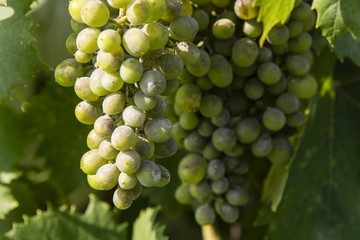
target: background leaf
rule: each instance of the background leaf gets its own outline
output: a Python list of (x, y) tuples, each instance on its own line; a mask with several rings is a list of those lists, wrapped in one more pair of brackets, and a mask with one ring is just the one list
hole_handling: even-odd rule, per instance
[(360, 6), (360, 1), (348, 0), (341, 0), (340, 3), (341, 12), (343, 17), (344, 22), (346, 26), (350, 31), (350, 32), (356, 36), (356, 38), (360, 38), (360, 10), (359, 12)]
[(166, 240), (169, 238), (165, 236), (164, 237), (164, 232), (165, 226), (160, 226), (156, 223), (155, 222), (156, 217), (160, 209), (160, 207), (156, 207), (158, 208), (146, 208), (148, 209), (142, 211), (137, 219), (134, 224), (132, 240), (143, 240), (145, 236), (147, 240)]
[(343, 61), (347, 57), (349, 57), (355, 64), (360, 65), (360, 42), (358, 39), (354, 39), (350, 33), (348, 33), (344, 35), (340, 36), (336, 42), (334, 49), (335, 53), (340, 60)]
[(0, 219), (5, 217), (6, 214), (13, 209), (16, 208), (19, 204), (12, 194), (11, 192), (11, 188), (8, 186), (0, 184), (0, 197), (1, 195), (0, 202), (0, 207), (1, 205), (0, 212)]

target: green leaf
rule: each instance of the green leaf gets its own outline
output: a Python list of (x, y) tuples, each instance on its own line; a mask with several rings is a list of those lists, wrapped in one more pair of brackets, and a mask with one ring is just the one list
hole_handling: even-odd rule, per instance
[(0, 0), (0, 5), (8, 6), (7, 5), (7, 0)]
[(356, 38), (360, 39), (360, 1), (348, 0), (341, 0), (340, 3), (341, 12), (343, 17), (344, 22), (349, 31), (356, 36)]
[(294, 7), (295, 0), (256, 0), (255, 3), (259, 8), (259, 12), (257, 20), (263, 22), (263, 32), (261, 37), (259, 41), (260, 46), (262, 46), (268, 34), (273, 27), (279, 23), (283, 24), (285, 23)]
[(343, 19), (342, 12), (340, 8), (340, 0), (314, 0), (312, 7), (317, 9), (318, 14), (317, 23), (317, 27), (321, 27), (323, 35), (327, 38), (331, 45), (334, 45), (337, 38), (344, 34), (347, 30)]
[(81, 215), (72, 208), (70, 211), (63, 207), (59, 209), (53, 209), (51, 208), (45, 212), (39, 211), (35, 217), (25, 217), (25, 221), (23, 224), (19, 224), (6, 234), (7, 239), (22, 240), (35, 239), (39, 240), (60, 239), (95, 240), (103, 240), (101, 239), (111, 240), (126, 239), (127, 223), (120, 224), (115, 221), (114, 214), (110, 209), (109, 205), (97, 199), (93, 196), (90, 196), (90, 202), (85, 214)]
[(287, 239), (298, 240), (308, 240), (329, 239), (333, 240), (358, 239), (360, 231), (356, 224), (360, 221), (360, 210), (358, 206), (360, 201), (360, 188), (359, 179), (360, 165), (358, 157), (360, 153), (359, 143), (360, 121), (360, 70), (349, 62), (345, 64), (339, 64), (334, 76), (324, 77), (321, 93), (315, 102), (304, 133), (304, 138), (300, 145), (298, 153), (290, 169), (287, 186), (281, 203), (269, 226), (269, 239), (283, 240)]
[(0, 202), (0, 207), (1, 205), (0, 212), (0, 219), (5, 217), (5, 215), (13, 209), (17, 207), (19, 204), (12, 194), (9, 186), (0, 184), (0, 197), (1, 195)]
[(0, 32), (2, 33), (0, 36), (0, 63), (1, 61), (0, 70), (1, 74), (0, 81), (0, 96), (5, 97), (9, 97), (9, 93), (10, 89), (17, 85), (23, 84), (26, 79), (32, 77), (34, 73), (44, 67), (43, 63), (39, 59), (36, 51), (33, 46), (35, 39), (32, 35), (32, 31), (36, 24), (32, 20), (25, 16), (29, 9), (29, 7), (33, 0), (23, 0), (21, 1), (10, 1), (8, 6), (12, 7), (15, 12), (13, 16), (0, 22)]
[(343, 61), (347, 57), (349, 57), (355, 64), (360, 65), (360, 40), (356, 39), (354, 39), (350, 33), (348, 33), (338, 38), (334, 47), (335, 53), (340, 60)]
[(155, 222), (156, 216), (160, 210), (160, 206), (156, 208), (147, 208), (146, 210), (142, 210), (139, 216), (135, 222), (134, 224), (132, 240), (143, 240), (146, 235), (146, 240), (166, 240), (169, 238), (165, 236), (164, 237), (164, 232), (165, 226), (160, 226), (156, 223)]

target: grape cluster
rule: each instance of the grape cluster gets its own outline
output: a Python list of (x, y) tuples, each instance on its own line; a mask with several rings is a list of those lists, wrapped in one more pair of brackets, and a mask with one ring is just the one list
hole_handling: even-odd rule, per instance
[(77, 96), (82, 100), (75, 108), (75, 116), (81, 123), (94, 126), (87, 137), (87, 144), (90, 150), (83, 155), (80, 162), (81, 170), (86, 173), (89, 185), (96, 190), (109, 190), (117, 187), (113, 196), (114, 205), (120, 209), (127, 209), (142, 192), (142, 187), (164, 187), (170, 180), (170, 172), (164, 167), (155, 163), (156, 159), (171, 157), (179, 149), (176, 141), (172, 138), (173, 124), (166, 116), (167, 103), (164, 98), (177, 92), (179, 85), (179, 75), (183, 72), (184, 64), (193, 61), (187, 50), (192, 49), (198, 52), (197, 47), (192, 43), (199, 29), (198, 23), (191, 15), (192, 7), (189, 1), (173, 0), (73, 0), (68, 3), (73, 32), (68, 38), (66, 44), (68, 50), (74, 57), (65, 60), (58, 65), (55, 71), (55, 81), (65, 87), (73, 87)]
[(195, 48), (189, 51), (192, 55), (191, 62), (184, 61), (185, 67), (179, 77), (181, 85), (176, 93), (166, 99), (171, 109), (168, 114), (175, 122), (173, 128), (173, 136), (181, 148), (185, 149), (188, 153), (179, 163), (178, 174), (182, 182), (176, 191), (176, 199), (183, 204), (199, 203), (194, 217), (199, 225), (213, 224), (217, 213), (223, 221), (230, 223), (237, 221), (240, 215), (239, 209), (249, 201), (249, 195), (243, 183), (249, 167), (243, 156), (251, 154), (253, 158), (268, 158), (272, 164), (287, 164), (293, 154), (292, 140), (300, 127), (304, 122), (304, 114), (308, 100), (316, 94), (318, 86), (317, 81), (309, 72), (313, 63), (312, 38), (308, 32), (314, 27), (316, 16), (308, 3), (297, 0), (291, 15), (285, 24), (275, 26), (269, 33), (263, 46), (259, 47), (259, 39), (263, 32), (262, 23), (257, 21), (258, 9), (251, 0), (224, 1), (214, 0), (191, 0), (196, 6), (192, 14), (199, 26), (199, 32), (194, 40), (200, 47), (198, 52)]

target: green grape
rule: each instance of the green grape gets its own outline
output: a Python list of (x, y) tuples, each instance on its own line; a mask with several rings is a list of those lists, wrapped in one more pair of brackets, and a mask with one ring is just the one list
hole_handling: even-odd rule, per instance
[(97, 184), (98, 187), (102, 190), (109, 190), (113, 188), (117, 185), (118, 181), (118, 177), (120, 173), (115, 164), (106, 164), (102, 166), (97, 170), (95, 177)]
[(166, 9), (165, 14), (161, 17), (164, 21), (169, 22), (173, 21), (176, 18), (181, 15), (183, 6), (181, 0), (166, 0)]
[(230, 4), (231, 0), (214, 0), (210, 1), (216, 6), (219, 7), (224, 8)]
[(133, 1), (131, 0), (107, 0), (108, 3), (111, 7), (116, 9), (125, 8)]
[(81, 9), (81, 18), (85, 24), (91, 27), (101, 27), (107, 23), (110, 17), (110, 12), (106, 5), (102, 2), (99, 0), (93, 0), (91, 1), (87, 1)]
[(97, 63), (103, 71), (112, 72), (119, 70), (119, 69), (121, 65), (124, 60), (124, 53), (121, 47), (119, 49), (111, 53), (107, 53), (102, 51), (99, 51), (97, 55)]
[(202, 97), (199, 110), (202, 115), (209, 118), (214, 117), (219, 114), (220, 114), (223, 108), (223, 103), (220, 97), (217, 96), (213, 94), (207, 94)]
[(86, 63), (90, 62), (92, 59), (94, 55), (93, 53), (87, 54), (88, 53), (84, 53), (79, 50), (77, 50), (74, 54), (74, 58), (75, 58), (77, 62), (85, 64)]
[(232, 49), (234, 44), (237, 40), (238, 39), (234, 36), (231, 37), (226, 39), (214, 39), (213, 46), (215, 51), (225, 57), (230, 57), (232, 53)]
[(207, 166), (207, 177), (212, 180), (218, 180), (222, 178), (225, 175), (226, 171), (225, 165), (224, 162), (217, 159), (214, 159), (210, 161)]
[(96, 173), (99, 168), (107, 163), (107, 160), (102, 157), (99, 153), (98, 149), (94, 149), (90, 150), (83, 155), (80, 162), (80, 167), (83, 172), (89, 175), (93, 175), (96, 174)]
[(189, 134), (189, 132), (183, 128), (179, 122), (175, 122), (177, 123), (174, 123), (173, 128), (173, 137), (176, 139), (183, 139), (185, 137)]
[(262, 122), (265, 127), (271, 131), (278, 131), (284, 127), (286, 122), (286, 117), (284, 113), (280, 109), (276, 108), (270, 108), (265, 111), (262, 118)]
[(233, 71), (236, 76), (244, 78), (249, 77), (255, 73), (257, 69), (257, 64), (255, 61), (251, 66), (247, 67), (241, 67), (236, 64), (231, 60), (230, 62), (232, 66)]
[(155, 96), (155, 100), (156, 102), (155, 107), (150, 110), (146, 112), (146, 117), (149, 118), (155, 118), (163, 116), (165, 113), (167, 108), (167, 104), (165, 100), (162, 96)]
[(85, 4), (88, 1), (86, 0), (73, 0), (69, 2), (68, 10), (72, 18), (73, 19), (78, 22), (81, 23), (83, 23), (83, 20), (81, 18), (81, 9)]
[(252, 65), (256, 60), (259, 54), (259, 49), (256, 42), (249, 38), (245, 37), (236, 41), (232, 49), (232, 59), (235, 64), (241, 67), (248, 67)]
[(182, 184), (178, 186), (175, 192), (175, 199), (180, 203), (186, 205), (184, 204), (189, 204), (193, 202), (194, 198), (192, 196), (190, 192), (190, 185), (182, 183)]
[(291, 127), (297, 127), (301, 126), (304, 122), (304, 115), (299, 111), (295, 111), (295, 112), (290, 114), (286, 116), (286, 125), (290, 126)]
[(247, 20), (255, 18), (258, 14), (258, 9), (253, 2), (253, 0), (236, 0), (236, 1), (234, 5), (234, 11), (237, 16), (238, 17), (243, 20)]
[(117, 188), (114, 193), (113, 198), (113, 202), (115, 206), (116, 207), (121, 210), (123, 210), (127, 209), (132, 205), (133, 201), (132, 195), (131, 194), (129, 190), (125, 190), (120, 188)]
[(211, 190), (216, 194), (222, 194), (226, 192), (228, 190), (229, 186), (229, 181), (226, 177), (222, 177), (221, 179), (215, 180), (211, 182)]
[(131, 24), (138, 25), (142, 24), (146, 22), (150, 15), (150, 5), (148, 1), (146, 0), (134, 0), (127, 6), (126, 13), (127, 19)]
[(269, 160), (274, 164), (284, 164), (288, 163), (292, 155), (293, 151), (293, 150), (292, 146), (290, 142), (285, 136), (279, 135), (274, 138), (273, 139), (273, 146), (272, 150), (268, 156)]
[(102, 104), (102, 108), (104, 113), (110, 115), (115, 115), (121, 113), (121, 112), (124, 108), (126, 100), (126, 99), (125, 95), (121, 92), (117, 92), (109, 94), (105, 97)]
[(161, 171), (160, 169), (154, 162), (146, 160), (142, 160), (144, 161), (141, 161), (141, 165), (139, 169), (136, 173), (136, 176), (138, 180), (143, 186), (150, 187), (156, 186), (159, 182), (161, 178)]
[(297, 76), (302, 76), (308, 73), (310, 69), (310, 64), (306, 58), (302, 56), (298, 55), (290, 55), (286, 60), (286, 67), (290, 74)]
[(150, 71), (145, 72), (142, 77), (139, 84), (140, 86), (141, 91), (146, 95), (151, 96), (155, 96), (160, 94), (165, 90), (166, 86), (166, 80), (164, 76), (161, 72), (153, 70), (148, 70)]
[(286, 53), (288, 51), (288, 47), (289, 45), (287, 41), (285, 44), (279, 45), (272, 45), (270, 46), (273, 53), (273, 54), (277, 55), (281, 55)]
[(203, 31), (206, 30), (210, 22), (210, 18), (207, 12), (202, 9), (198, 9), (200, 8), (194, 10), (192, 16), (197, 22), (199, 27), (199, 31)]
[(197, 200), (202, 203), (206, 202), (210, 198), (212, 193), (211, 190), (209, 182), (205, 180), (202, 180), (202, 181), (196, 184), (191, 185), (190, 188), (190, 192), (193, 197)]
[(231, 205), (236, 206), (243, 206), (247, 204), (249, 200), (249, 195), (244, 189), (239, 186), (235, 185), (232, 185), (226, 194), (226, 199)]
[(265, 46), (259, 49), (259, 54), (257, 60), (259, 63), (263, 63), (272, 61), (273, 55), (273, 54), (270, 48), (269, 48)]
[(66, 41), (66, 47), (70, 54), (75, 54), (75, 53), (77, 50), (76, 42), (77, 34), (75, 33), (71, 33), (68, 37)]
[(145, 113), (140, 109), (137, 107), (133, 105), (130, 105), (123, 110), (122, 117), (125, 124), (126, 125), (133, 127), (139, 127), (144, 124), (144, 123), (146, 119)]
[(115, 159), (119, 151), (114, 148), (109, 140), (106, 139), (102, 141), (99, 146), (99, 152), (100, 154), (104, 159), (111, 160)]
[(233, 172), (238, 175), (242, 175), (247, 173), (249, 169), (249, 164), (245, 162), (241, 161), (232, 172)]
[(267, 92), (268, 92), (273, 95), (278, 95), (285, 91), (287, 87), (287, 81), (284, 76), (283, 74), (280, 79), (277, 83), (271, 85), (267, 85), (266, 88)]
[(272, 28), (267, 37), (267, 41), (271, 44), (277, 46), (285, 44), (289, 39), (290, 35), (289, 30), (286, 25), (282, 25), (280, 26), (276, 26)]
[(174, 110), (174, 111), (177, 117), (178, 115), (178, 117), (184, 112), (180, 110), (178, 106), (174, 104), (173, 106)]
[(148, 37), (150, 41), (150, 49), (159, 49), (163, 47), (167, 44), (169, 36), (168, 30), (160, 23), (156, 22), (152, 22), (147, 24), (142, 28), (142, 29)]
[(182, 59), (184, 64), (187, 65), (192, 65), (196, 63), (200, 58), (200, 52), (196, 45), (191, 42), (187, 41), (184, 41), (177, 44), (176, 47), (175, 51), (178, 56)]
[(216, 116), (211, 118), (211, 123), (218, 127), (222, 127), (228, 124), (230, 120), (230, 115), (229, 111), (225, 108), (223, 108), (221, 112), (217, 115)]
[(245, 146), (238, 142), (237, 142), (235, 146), (230, 150), (225, 151), (225, 154), (228, 156), (233, 157), (237, 157), (241, 156), (244, 152), (245, 151), (244, 147)]
[(189, 1), (191, 0), (182, 0), (182, 4), (183, 6), (181, 15), (186, 15), (191, 16), (193, 12), (193, 9), (192, 2)]
[(290, 52), (299, 54), (300, 53), (304, 52), (310, 49), (312, 45), (312, 38), (310, 34), (306, 32), (303, 32), (298, 36), (289, 40), (289, 46)]
[(135, 187), (129, 190), (126, 191), (128, 191), (130, 195), (133, 200), (137, 199), (141, 194), (142, 192), (142, 185), (138, 182)]
[(184, 157), (182, 158), (178, 166), (178, 175), (180, 178), (182, 182), (189, 184), (196, 184), (202, 180), (206, 173), (207, 166), (206, 161), (205, 159), (198, 155), (193, 153), (189, 153)]
[(99, 96), (104, 96), (108, 94), (110, 92), (103, 88), (101, 81), (102, 77), (105, 73), (102, 69), (95, 69), (91, 74), (89, 81), (89, 86), (91, 91), (95, 94)]
[(255, 142), (252, 143), (251, 147), (251, 151), (255, 157), (266, 157), (271, 151), (273, 146), (272, 139), (270, 135), (267, 131), (263, 131), (255, 141)]
[(146, 111), (148, 111), (154, 108), (157, 102), (156, 100), (156, 96), (149, 96), (145, 95), (142, 91), (137, 91), (135, 94), (134, 99), (135, 105), (140, 109)]
[(310, 17), (306, 18), (301, 21), (303, 25), (303, 31), (306, 32), (307, 32), (311, 30), (315, 27), (316, 21), (316, 13), (313, 11), (311, 11)]
[(261, 125), (259, 121), (255, 118), (251, 117), (249, 118), (245, 118), (241, 120), (238, 124), (236, 128), (236, 131), (238, 138), (239, 141), (246, 144), (254, 142), (258, 137), (260, 135), (261, 129)]
[(163, 187), (167, 185), (170, 181), (171, 176), (170, 175), (169, 171), (164, 167), (160, 165), (157, 165), (159, 168), (161, 172), (161, 177), (159, 183), (155, 186), (158, 187)]
[(200, 122), (197, 127), (197, 130), (200, 135), (204, 137), (210, 137), (215, 129), (215, 126), (211, 123), (210, 119), (206, 118), (202, 118)]
[(177, 152), (178, 146), (174, 138), (170, 138), (170, 139), (163, 143), (156, 143), (155, 146), (155, 157), (158, 158), (168, 158), (172, 156)]
[(170, 22), (169, 30), (172, 37), (173, 38), (180, 41), (191, 41), (196, 35), (199, 29), (198, 23), (197, 22), (193, 17), (186, 15), (182, 15)]
[(106, 29), (100, 33), (97, 39), (97, 44), (99, 48), (101, 51), (110, 53), (116, 51), (119, 47), (120, 49), (121, 42), (121, 38), (118, 32), (114, 30), (110, 29)]
[(113, 132), (111, 136), (111, 142), (115, 149), (122, 151), (127, 150), (131, 147), (133, 147), (136, 141), (136, 136), (132, 128), (127, 126), (118, 126)]
[(226, 157), (222, 159), (224, 162), (226, 169), (227, 172), (231, 172), (235, 170), (239, 165), (240, 161), (241, 160), (235, 157)]
[(197, 152), (202, 150), (206, 143), (206, 138), (202, 137), (197, 131), (192, 131), (189, 135), (184, 138), (184, 142), (183, 142), (185, 150), (186, 150), (189, 152)]
[(123, 36), (122, 42), (124, 47), (129, 54), (135, 57), (140, 57), (146, 54), (150, 47), (150, 40), (148, 36), (140, 29), (135, 28), (131, 28), (126, 31)]
[(260, 37), (263, 31), (263, 24), (255, 19), (252, 19), (250, 20), (245, 21), (243, 27), (243, 31), (246, 36), (250, 38), (255, 38)]
[(183, 70), (181, 74), (178, 78), (181, 84), (187, 84), (195, 82), (196, 77), (191, 74), (187, 69), (188, 68), (183, 68)]
[(300, 55), (306, 58), (308, 61), (310, 65), (310, 69), (313, 65), (314, 61), (314, 57), (313, 53), (311, 49), (309, 49), (303, 52), (297, 54)]
[(153, 143), (144, 136), (138, 136), (135, 144), (132, 148), (139, 154), (141, 159), (143, 160), (147, 160), (152, 158), (154, 156), (155, 152), (155, 147), (154, 143)]
[(71, 27), (74, 33), (77, 35), (79, 32), (87, 27), (86, 24), (82, 23), (81, 23), (77, 21), (72, 18), (70, 21)]
[(181, 127), (186, 130), (192, 130), (196, 128), (198, 126), (199, 122), (199, 118), (196, 113), (190, 113), (184, 112), (186, 113), (182, 113), (179, 119), (179, 122)]
[(304, 0), (295, 0), (294, 7), (294, 8), (300, 5), (303, 1)]
[(215, 130), (212, 136), (212, 143), (216, 149), (220, 151), (224, 151), (231, 150), (236, 144), (236, 135), (234, 131), (231, 129), (222, 127)]
[(201, 103), (202, 93), (200, 89), (194, 84), (183, 84), (178, 90), (175, 96), (175, 106), (179, 107), (180, 110), (184, 112), (196, 112), (199, 108)]
[(132, 149), (128, 149), (130, 150), (120, 151), (116, 158), (116, 163), (117, 167), (121, 172), (125, 172), (127, 174), (132, 174), (136, 173), (139, 169), (142, 161), (139, 154), (134, 150)]
[(178, 78), (174, 78), (176, 79), (166, 81), (166, 86), (165, 90), (160, 94), (163, 96), (169, 96), (174, 95), (177, 91), (179, 87), (180, 83), (180, 82)]
[(95, 190), (101, 190), (96, 181), (96, 175), (87, 175), (87, 181), (90, 187), (94, 189)]
[(257, 75), (260, 81), (266, 84), (270, 85), (275, 84), (281, 79), (282, 73), (281, 68), (280, 70), (279, 66), (274, 63), (270, 62), (268, 62), (260, 64), (257, 70)]
[(197, 77), (201, 77), (207, 74), (210, 68), (211, 64), (211, 62), (209, 54), (205, 51), (201, 49), (200, 50), (200, 58), (195, 64), (191, 65), (186, 65), (187, 70), (193, 75)]
[(77, 79), (74, 86), (74, 90), (77, 96), (81, 99), (87, 101), (97, 101), (99, 98), (99, 96), (95, 95), (91, 90), (89, 84), (90, 77), (82, 77)]
[(161, 117), (160, 118), (156, 118), (149, 121), (145, 124), (144, 131), (149, 140), (155, 143), (161, 143), (166, 141), (171, 138), (172, 134), (172, 123), (168, 119)]
[(166, 80), (171, 80), (177, 78), (182, 72), (184, 65), (184, 64), (181, 58), (177, 55), (173, 53), (165, 53), (159, 57), (155, 62), (157, 70), (158, 70), (165, 76)]
[(286, 114), (290, 114), (298, 110), (299, 108), (300, 102), (298, 97), (294, 94), (293, 93), (285, 92), (278, 96), (276, 100), (276, 106), (282, 111)]
[(235, 32), (235, 23), (229, 19), (223, 18), (218, 20), (213, 24), (212, 29), (212, 33), (216, 38), (223, 39), (227, 39), (233, 36)]
[(109, 91), (110, 92), (115, 92), (119, 90), (123, 87), (124, 83), (119, 74), (119, 72), (115, 71), (117, 72), (105, 72), (101, 78), (101, 84), (105, 90)]
[(198, 224), (202, 226), (204, 225), (213, 224), (215, 221), (216, 217), (215, 212), (212, 207), (207, 204), (204, 204), (197, 208), (195, 214), (195, 219), (197, 223)]
[(212, 1), (210, 0), (192, 0), (193, 3), (198, 5), (199, 6), (204, 6), (210, 3)]
[(150, 8), (150, 15), (148, 19), (147, 18), (147, 22), (151, 22), (159, 20), (165, 13), (167, 8), (166, 1), (164, 0), (148, 0)]
[(128, 58), (121, 64), (120, 71), (120, 75), (124, 82), (132, 84), (137, 82), (141, 79), (143, 71), (143, 67), (141, 63), (138, 60), (134, 58)]
[(318, 85), (317, 81), (312, 75), (308, 74), (305, 75), (300, 77), (290, 76), (287, 83), (287, 90), (292, 93), (293, 93), (298, 97), (301, 99), (308, 99), (312, 97), (317, 93)]
[(304, 2), (303, 2), (300, 4), (295, 8), (293, 10), (291, 14), (291, 17), (296, 20), (301, 21), (303, 21), (311, 17), (311, 11), (312, 13), (311, 7), (308, 3)]
[(70, 87), (75, 85), (76, 79), (82, 77), (84, 73), (84, 69), (83, 66), (74, 59), (72, 58), (68, 58), (70, 59), (66, 59), (63, 61), (56, 67), (55, 72), (55, 81), (60, 85), (66, 87)]
[(228, 10), (226, 11), (224, 11), (216, 15), (216, 20), (224, 18), (231, 20), (231, 21), (236, 24), (234, 25), (239, 25), (240, 23), (239, 19), (236, 15), (234, 11)]
[(211, 142), (208, 142), (205, 146), (202, 151), (203, 157), (208, 160), (214, 159), (219, 157), (221, 154), (221, 152), (216, 149)]
[(120, 187), (121, 188), (127, 190), (132, 189), (136, 186), (138, 182), (135, 174), (127, 174), (123, 172), (121, 172), (118, 178), (118, 183)]
[(203, 76), (205, 77), (201, 77), (196, 80), (196, 84), (201, 90), (206, 91), (211, 90), (214, 86), (214, 85), (207, 76)]
[(96, 120), (98, 118), (102, 115), (101, 110), (100, 108), (92, 103), (86, 101), (82, 101), (76, 106), (75, 111), (75, 115), (79, 122), (83, 123), (84, 124), (89, 125), (93, 124)]
[(105, 137), (100, 136), (96, 133), (94, 129), (92, 129), (89, 133), (87, 137), (87, 145), (89, 148), (90, 149), (95, 149), (99, 147), (100, 143), (104, 140), (105, 140)]
[(116, 127), (114, 122), (111, 117), (107, 116), (109, 115), (105, 115), (100, 117), (95, 121), (94, 125), (94, 129), (97, 134), (101, 136), (108, 137), (110, 137), (115, 128)]
[(226, 202), (225, 202), (221, 204), (218, 209), (218, 213), (223, 221), (227, 222), (228, 223), (235, 223), (239, 217), (239, 209), (231, 205)]
[(233, 74), (231, 65), (227, 59), (221, 55), (220, 54), (216, 54), (212, 56), (211, 57), (211, 66), (207, 74), (213, 84), (218, 87), (225, 87), (230, 85), (233, 79)]
[(248, 100), (244, 95), (242, 92), (234, 92), (236, 93), (231, 95), (225, 103), (225, 106), (228, 110), (231, 115), (232, 116), (234, 117), (242, 115), (247, 109), (248, 105)]
[(251, 78), (245, 83), (244, 88), (244, 93), (247, 98), (251, 100), (258, 100), (263, 96), (265, 91), (265, 87), (263, 83), (261, 82), (256, 78)]
[(290, 19), (290, 21), (286, 24), (288, 28), (289, 32), (290, 39), (291, 38), (293, 38), (298, 36), (303, 30), (303, 25), (301, 21), (298, 21), (294, 19)]

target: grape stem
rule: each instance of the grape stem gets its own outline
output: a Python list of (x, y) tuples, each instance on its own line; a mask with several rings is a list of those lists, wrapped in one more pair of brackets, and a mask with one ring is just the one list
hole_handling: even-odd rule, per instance
[(219, 234), (214, 226), (215, 225), (205, 225), (200, 228), (202, 228), (202, 232), (203, 240), (221, 240), (221, 238)]

